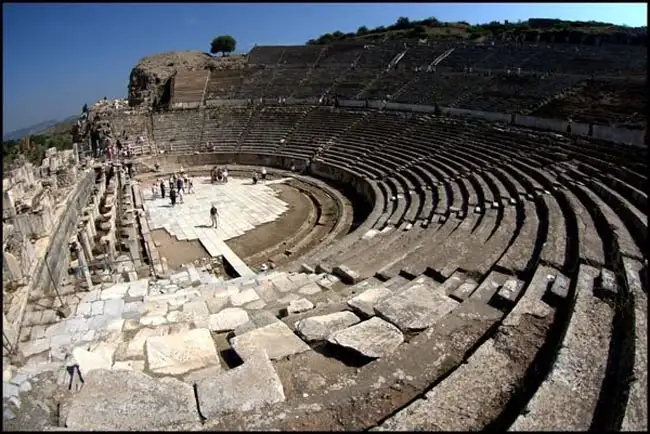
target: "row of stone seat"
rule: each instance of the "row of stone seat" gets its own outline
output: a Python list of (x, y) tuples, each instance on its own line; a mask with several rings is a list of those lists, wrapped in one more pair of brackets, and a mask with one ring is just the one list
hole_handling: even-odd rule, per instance
[[(562, 246), (561, 240), (565, 236), (561, 228), (564, 226), (562, 218), (562, 212), (558, 204), (554, 201), (545, 197), (541, 200), (548, 215), (550, 212), (550, 221), (549, 226), (551, 229), (549, 236), (552, 242), (549, 243), (547, 248), (544, 249), (542, 256), (545, 261), (560, 266), (564, 266), (564, 259), (566, 248)], [(520, 174), (525, 182), (529, 185), (529, 191), (541, 191), (552, 188), (556, 181), (551, 177), (540, 175), (543, 173), (530, 166), (523, 163), (518, 163), (526, 170), (530, 173), (532, 170), (533, 176)], [(542, 185), (537, 181), (541, 177)], [(510, 187), (511, 192), (517, 188)], [(504, 193), (500, 196), (506, 196), (507, 192)], [(600, 258), (597, 262), (603, 262)], [(640, 221), (637, 217), (636, 222)], [(485, 147), (482, 143), (480, 146)], [(502, 187), (502, 191), (506, 190)]]
[(190, 103), (202, 100), (206, 82), (210, 73), (209, 71), (184, 71), (176, 74), (173, 79), (173, 88), (172, 103)]

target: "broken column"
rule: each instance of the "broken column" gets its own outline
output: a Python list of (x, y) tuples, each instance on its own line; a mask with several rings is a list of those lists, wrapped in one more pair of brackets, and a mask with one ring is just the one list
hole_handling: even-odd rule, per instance
[(81, 246), (83, 250), (84, 254), (89, 262), (91, 262), (95, 259), (92, 250), (92, 245), (86, 229), (86, 225), (83, 223), (78, 224), (78, 238)]
[(69, 242), (70, 247), (72, 252), (76, 254), (78, 265), (79, 270), (86, 287), (86, 290), (90, 291), (93, 287), (90, 270), (83, 249), (80, 245), (76, 237), (72, 237)]

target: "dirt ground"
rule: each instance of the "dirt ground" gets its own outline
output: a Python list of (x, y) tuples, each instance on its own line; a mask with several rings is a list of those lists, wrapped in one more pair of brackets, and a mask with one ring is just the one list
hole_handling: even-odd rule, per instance
[[(308, 217), (310, 210), (314, 205), (307, 196), (295, 188), (284, 184), (276, 184), (268, 186), (278, 192), (278, 198), (289, 205), (289, 209), (279, 219), (259, 226), (238, 237), (226, 241), (227, 245), (244, 261), (249, 257), (268, 248), (279, 245), (294, 233)], [(210, 259), (210, 255), (198, 240), (180, 240), (170, 235), (164, 228), (151, 231), (152, 237), (158, 248), (160, 255), (167, 258), (169, 268), (175, 270), (180, 269), (182, 265)], [(250, 263), (249, 266), (255, 267), (259, 265)]]
[(161, 256), (167, 258), (167, 263), (170, 270), (180, 270), (182, 265), (192, 263), (202, 265), (210, 263), (217, 275), (224, 275), (225, 273), (220, 265), (218, 267), (216, 262), (202, 245), (199, 240), (179, 240), (175, 237), (170, 235), (164, 228), (151, 231), (152, 238), (156, 244)]
[[(278, 198), (289, 205), (289, 210), (276, 220), (259, 226), (240, 236), (226, 241), (226, 244), (241, 258), (246, 262), (246, 258), (268, 248), (279, 244), (292, 235), (302, 224), (307, 219), (313, 204), (307, 196), (298, 190), (286, 184), (274, 184), (268, 186), (278, 192)], [(250, 266), (254, 266), (258, 264), (247, 264)]]

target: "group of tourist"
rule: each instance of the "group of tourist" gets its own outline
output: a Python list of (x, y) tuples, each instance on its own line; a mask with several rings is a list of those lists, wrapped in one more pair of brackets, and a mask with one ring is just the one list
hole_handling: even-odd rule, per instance
[[(177, 199), (180, 204), (184, 203), (183, 199), (184, 193), (191, 194), (194, 192), (193, 185), (193, 178), (189, 177), (185, 174), (176, 175), (176, 173), (170, 175), (168, 182), (169, 190), (169, 196), (172, 206), (176, 205)], [(152, 186), (152, 198), (156, 198), (158, 189), (155, 187), (159, 186), (161, 198), (165, 199), (167, 187), (165, 181), (162, 179), (158, 179)]]
[(211, 181), (214, 183), (214, 182), (221, 183), (227, 183), (228, 181), (228, 167), (226, 166), (222, 168), (220, 167), (215, 168), (217, 169), (213, 169)]
[(252, 177), (252, 181), (253, 185), (256, 185), (261, 177), (261, 181), (265, 181), (267, 176), (267, 171), (265, 167), (262, 167), (261, 171), (259, 175), (257, 171), (254, 171)]

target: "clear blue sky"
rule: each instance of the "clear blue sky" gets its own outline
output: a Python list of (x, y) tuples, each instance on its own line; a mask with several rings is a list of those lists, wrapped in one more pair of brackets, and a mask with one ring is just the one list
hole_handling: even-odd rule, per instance
[(238, 42), (237, 52), (246, 52), (255, 44), (300, 44), (321, 34), (337, 30), (345, 32), (354, 31), (361, 25), (372, 26), (392, 24), (399, 16), (420, 19), (433, 16), (442, 21), (466, 21), (471, 23), (536, 18), (555, 18), (604, 21), (632, 26), (647, 26), (647, 7), (646, 3), (628, 4), (447, 4), (441, 3), (295, 4), (119, 4), (11, 4), (3, 3), (3, 129), (5, 133), (51, 119), (61, 119), (79, 112), (84, 103), (92, 103), (101, 97), (126, 98), (130, 69), (144, 56), (172, 50), (193, 50), (208, 51), (210, 39), (219, 34), (232, 34)]

